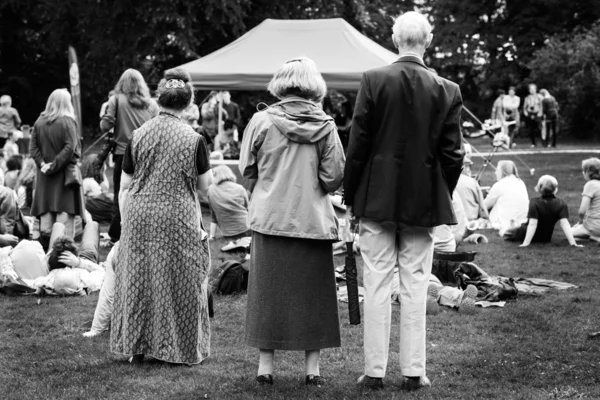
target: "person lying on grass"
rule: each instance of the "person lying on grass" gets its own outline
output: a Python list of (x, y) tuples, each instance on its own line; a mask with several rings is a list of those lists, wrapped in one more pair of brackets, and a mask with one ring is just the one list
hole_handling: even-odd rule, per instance
[(77, 247), (71, 237), (64, 235), (66, 228), (62, 223), (55, 223), (53, 227), (50, 247), (50, 251), (45, 255), (42, 247), (38, 241), (21, 241), (15, 248), (5, 247), (0, 250), (0, 287), (14, 284), (21, 285), (47, 293), (65, 295), (78, 295), (85, 294), (85, 290), (90, 291), (98, 290), (104, 275), (104, 268), (97, 264), (98, 256), (98, 225), (94, 222), (87, 222), (81, 245)]
[(568, 205), (562, 200), (555, 196), (558, 190), (558, 183), (555, 177), (548, 175), (542, 175), (534, 189), (539, 193), (541, 197), (530, 199), (528, 214), (528, 221), (507, 231), (505, 235), (505, 239), (511, 241), (523, 241), (520, 247), (524, 247), (529, 246), (532, 242), (537, 243), (550, 243), (556, 222), (558, 221), (570, 245), (577, 247), (583, 247), (576, 243), (568, 219)]

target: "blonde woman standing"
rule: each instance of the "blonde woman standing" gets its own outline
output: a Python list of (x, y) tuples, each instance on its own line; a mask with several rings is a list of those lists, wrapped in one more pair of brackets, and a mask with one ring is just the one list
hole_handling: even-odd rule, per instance
[(53, 224), (59, 222), (65, 225), (67, 235), (74, 237), (74, 218), (77, 214), (84, 218), (84, 204), (81, 186), (73, 187), (65, 187), (65, 170), (69, 164), (76, 163), (81, 153), (81, 145), (79, 141), (77, 125), (71, 100), (71, 96), (66, 89), (56, 89), (48, 99), (45, 111), (41, 113), (33, 128), (30, 145), (30, 153), (38, 168), (31, 210), (32, 215), (40, 218), (40, 233), (43, 238), (49, 240)]
[(123, 73), (114, 89), (115, 94), (109, 98), (106, 113), (100, 123), (101, 131), (106, 132), (114, 128), (114, 139), (116, 143), (113, 156), (115, 166), (113, 176), (114, 198), (113, 217), (108, 233), (113, 243), (119, 240), (121, 232), (121, 220), (118, 201), (123, 159), (126, 147), (132, 136), (132, 132), (142, 126), (145, 122), (158, 115), (159, 110), (155, 101), (151, 98), (149, 89), (141, 73), (134, 69), (128, 69)]
[(275, 74), (268, 86), (268, 91), (281, 101), (254, 115), (245, 131), (240, 157), (240, 170), (246, 178), (256, 180), (249, 207), (249, 224), (252, 231), (251, 265), (249, 278), (245, 341), (248, 345), (259, 349), (259, 365), (256, 379), (259, 384), (273, 384), (273, 358), (275, 350), (305, 351), (306, 384), (318, 386), (325, 384), (319, 369), (320, 349), (341, 346), (332, 249), (332, 242), (338, 240), (338, 225), (330, 198), (327, 194), (338, 189), (342, 182), (345, 157), (334, 120), (322, 111), (320, 104), (326, 92), (326, 85), (314, 62), (306, 57), (287, 61)]

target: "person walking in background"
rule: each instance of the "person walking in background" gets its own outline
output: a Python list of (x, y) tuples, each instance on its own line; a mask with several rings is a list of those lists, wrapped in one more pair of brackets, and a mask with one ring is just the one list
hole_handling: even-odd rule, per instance
[(118, 201), (123, 160), (125, 149), (132, 135), (133, 131), (158, 114), (158, 107), (150, 95), (148, 87), (141, 73), (134, 69), (128, 69), (121, 76), (114, 90), (115, 94), (109, 99), (106, 113), (101, 120), (100, 125), (102, 132), (106, 132), (113, 128), (116, 145), (113, 156), (114, 165), (113, 178), (114, 199), (113, 216), (108, 232), (112, 244), (119, 240), (121, 231), (121, 220)]
[(516, 91), (514, 86), (510, 86), (508, 90), (508, 94), (503, 97), (502, 107), (504, 114), (503, 121), (504, 119), (504, 125), (507, 131), (506, 134), (509, 136), (510, 140), (511, 147), (516, 147), (516, 143), (514, 141), (517, 134), (520, 123), (520, 115), (519, 111), (520, 103), (520, 98), (515, 95)]
[(548, 147), (556, 147), (557, 132), (558, 118), (558, 112), (559, 108), (558, 104), (556, 100), (546, 89), (541, 89), (540, 94), (542, 97), (543, 122), (545, 127), (546, 135), (546, 143), (543, 144)]
[(423, 56), (432, 39), (431, 26), (424, 15), (409, 11), (395, 20), (392, 37), (401, 57), (391, 65), (367, 71), (363, 75), (356, 102), (344, 175), (344, 199), (350, 215), (360, 219), (360, 244), (364, 262), (365, 307), (364, 336), (365, 370), (358, 382), (366, 388), (377, 390), (382, 388), (388, 361), (391, 315), (390, 296), (395, 265), (399, 265), (401, 286), (400, 295), (400, 369), (403, 376), (402, 389), (413, 390), (432, 385), (426, 376), (426, 311), (427, 289), (433, 261), (433, 231), (435, 226), (456, 224), (451, 197), (460, 175), (463, 157), (460, 123), (462, 100), (458, 85), (439, 77), (424, 65)]
[(530, 94), (525, 98), (523, 110), (525, 120), (526, 128), (530, 137), (531, 143), (531, 148), (536, 147), (536, 137), (541, 135), (541, 127), (543, 112), (541, 95), (537, 93), (537, 87), (533, 82), (528, 86)]
[(21, 124), (21, 120), (18, 111), (12, 107), (12, 98), (8, 95), (2, 95), (0, 98), (0, 148), (3, 148), (7, 140), (9, 133), (11, 133), (18, 129)]
[(158, 87), (158, 103), (161, 108), (159, 116), (147, 122), (134, 131), (124, 154), (119, 205), (122, 212), (123, 231), (116, 256), (114, 306), (111, 331), (111, 350), (117, 354), (133, 355), (132, 364), (142, 363), (145, 355), (171, 363), (197, 364), (210, 355), (210, 325), (208, 311), (208, 271), (210, 267), (208, 236), (203, 228), (201, 211), (196, 190), (205, 193), (212, 180), (207, 149), (203, 138), (188, 125), (180, 120), (180, 116), (192, 101), (194, 91), (189, 74), (185, 69), (177, 68), (166, 72)]
[(32, 205), (31, 214), (40, 218), (40, 231), (41, 239), (46, 245), (49, 241), (54, 222), (62, 223), (66, 229), (66, 235), (73, 237), (75, 228), (74, 224), (75, 216), (80, 215), (85, 221), (83, 195), (81, 186), (65, 186), (66, 169), (69, 164), (76, 164), (81, 152), (81, 146), (78, 135), (78, 130), (70, 94), (66, 89), (57, 89), (49, 96), (45, 110), (34, 124), (30, 145), (30, 153), (38, 168)]
[(220, 93), (220, 95), (223, 102), (223, 108), (227, 114), (227, 119), (232, 120), (238, 130), (242, 128), (242, 118), (239, 105), (231, 100), (231, 95), (229, 91), (224, 91)]
[(502, 125), (504, 121), (504, 116), (505, 114), (503, 109), (504, 105), (504, 99), (506, 92), (502, 89), (497, 90), (497, 97), (493, 104), (491, 116), (492, 120)]
[(589, 238), (600, 243), (600, 159), (594, 157), (582, 161), (582, 172), (586, 182), (583, 189), (582, 198), (579, 210), (579, 215), (578, 223), (573, 228), (573, 235), (578, 238)]
[(249, 210), (249, 224), (252, 231), (251, 264), (249, 277), (245, 337), (246, 344), (259, 349), (259, 365), (256, 380), (259, 384), (273, 384), (273, 359), (275, 350), (305, 350), (306, 385), (322, 386), (326, 381), (320, 375), (319, 361), (321, 349), (341, 346), (332, 246), (339, 238), (338, 222), (328, 193), (338, 190), (343, 178), (344, 153), (333, 119), (324, 113), (319, 104), (326, 94), (326, 85), (314, 62), (302, 57), (287, 62), (277, 71), (268, 86), (269, 92), (281, 101), (255, 114), (247, 126), (243, 139), (239, 168), (243, 176), (256, 182), (251, 198)]

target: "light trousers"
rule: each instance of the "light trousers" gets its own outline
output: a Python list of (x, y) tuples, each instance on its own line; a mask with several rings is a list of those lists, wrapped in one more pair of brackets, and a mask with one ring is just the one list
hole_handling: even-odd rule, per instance
[(95, 333), (99, 333), (109, 329), (110, 324), (113, 311), (113, 303), (116, 284), (116, 279), (113, 264), (114, 264), (119, 245), (118, 241), (113, 247), (109, 253), (106, 260), (103, 264), (105, 268), (106, 272), (99, 295), (98, 303), (96, 307), (92, 324), (91, 331)]
[(360, 222), (360, 236), (361, 252), (364, 262), (364, 286), (365, 290), (364, 313), (364, 334), (365, 374), (371, 377), (384, 378), (388, 361), (391, 324), (391, 295), (394, 269), (398, 264), (400, 281), (400, 368), (403, 376), (425, 376), (426, 346), (426, 313), (427, 290), (433, 259), (433, 228), (416, 227), (400, 223), (378, 221), (362, 218)]

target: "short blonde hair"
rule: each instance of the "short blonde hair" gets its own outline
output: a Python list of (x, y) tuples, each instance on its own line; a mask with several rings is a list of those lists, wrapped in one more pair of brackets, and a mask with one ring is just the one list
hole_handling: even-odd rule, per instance
[(232, 170), (227, 166), (221, 165), (212, 169), (214, 180), (216, 184), (220, 184), (226, 181), (236, 182), (236, 177)]
[(539, 178), (537, 185), (535, 186), (535, 190), (543, 196), (551, 195), (556, 193), (558, 189), (558, 183), (556, 178), (550, 175), (544, 175)]
[(395, 21), (392, 29), (396, 45), (409, 48), (422, 47), (427, 47), (432, 29), (431, 25), (427, 19), (423, 14), (414, 11), (410, 11), (399, 16)]
[(65, 89), (57, 89), (52, 92), (47, 101), (46, 107), (40, 116), (47, 118), (50, 122), (54, 122), (58, 117), (65, 116), (75, 119), (75, 116), (70, 93)]
[(497, 165), (497, 169), (500, 173), (500, 179), (511, 175), (515, 175), (516, 177), (520, 179), (519, 177), (517, 168), (514, 162), (510, 160), (500, 160)]
[(600, 159), (596, 158), (597, 157), (593, 157), (582, 161), (582, 170), (589, 179), (600, 180)]
[(0, 105), (5, 105), (10, 107), (12, 104), (12, 98), (8, 95), (2, 95), (0, 98)]
[(269, 83), (267, 89), (271, 94), (279, 99), (283, 99), (287, 96), (294, 95), (317, 102), (321, 102), (326, 94), (327, 88), (326, 84), (314, 61), (305, 57), (299, 57), (288, 61), (281, 67), (277, 71)]

